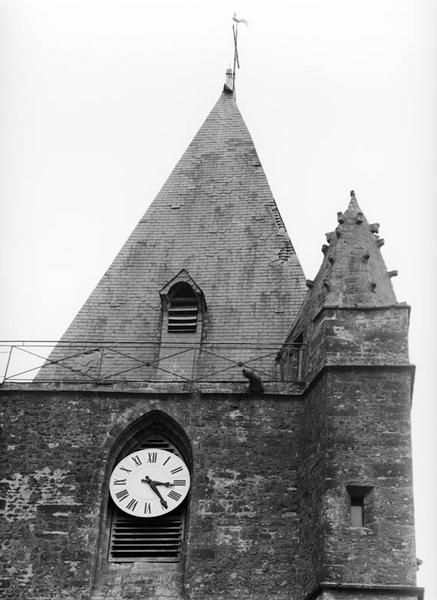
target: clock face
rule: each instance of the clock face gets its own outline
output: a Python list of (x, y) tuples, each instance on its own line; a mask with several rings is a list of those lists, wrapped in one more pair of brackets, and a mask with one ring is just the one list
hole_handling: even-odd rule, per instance
[(125, 457), (115, 468), (110, 479), (110, 493), (113, 500), (118, 507), (125, 512), (136, 517), (149, 518), (165, 514), (173, 510), (180, 505), (188, 493), (190, 486), (190, 475), (187, 467), (183, 460), (174, 453), (157, 448), (146, 448), (133, 453)]

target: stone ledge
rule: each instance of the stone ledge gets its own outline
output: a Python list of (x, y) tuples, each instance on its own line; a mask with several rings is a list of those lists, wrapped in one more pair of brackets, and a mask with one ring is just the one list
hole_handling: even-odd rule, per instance
[(395, 594), (397, 598), (414, 598), (414, 600), (423, 600), (424, 596), (424, 588), (413, 586), (408, 586), (388, 584), (364, 584), (356, 583), (346, 584), (330, 582), (321, 582), (317, 587), (304, 597), (304, 600), (314, 600), (321, 599), (324, 592), (337, 591), (342, 592), (342, 598), (346, 598), (344, 592), (351, 592), (351, 599), (355, 597), (352, 594), (360, 593), (368, 595), (373, 593), (382, 599), (382, 594), (389, 595), (393, 598)]
[(361, 311), (365, 312), (380, 311), (380, 312), (393, 309), (398, 309), (407, 310), (409, 315), (411, 311), (411, 306), (406, 303), (398, 303), (396, 304), (384, 305), (380, 306), (360, 305), (351, 306), (343, 305), (323, 305), (312, 318), (313, 322), (317, 321), (321, 314), (325, 311), (333, 310), (348, 311)]
[(145, 393), (143, 394), (166, 395), (172, 394), (189, 395), (195, 394), (204, 395), (231, 394), (248, 396), (248, 398), (256, 396), (258, 400), (264, 396), (289, 396), (293, 395), (300, 396), (305, 392), (305, 382), (289, 383), (264, 383), (264, 393), (249, 393), (247, 383), (240, 382), (199, 383), (195, 384), (175, 382), (142, 382), (92, 383), (40, 382), (30, 383), (7, 382), (0, 385), (0, 392), (30, 391), (35, 393), (56, 392), (90, 392), (100, 394), (111, 394), (115, 393), (132, 394)]
[(412, 396), (415, 376), (415, 365), (409, 363), (401, 364), (370, 364), (354, 363), (346, 364), (326, 363), (314, 374), (308, 382), (306, 387), (305, 392), (309, 389), (328, 371), (339, 371), (366, 370), (379, 371), (377, 370), (398, 371), (406, 371), (410, 372), (411, 388), (411, 394)]

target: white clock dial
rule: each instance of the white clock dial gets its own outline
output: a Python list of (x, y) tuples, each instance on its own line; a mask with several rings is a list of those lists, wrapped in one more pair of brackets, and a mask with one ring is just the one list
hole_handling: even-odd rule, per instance
[(110, 479), (110, 493), (113, 500), (118, 507), (125, 512), (136, 517), (149, 518), (165, 514), (173, 510), (181, 504), (188, 493), (190, 486), (190, 473), (184, 461), (174, 453), (157, 448), (146, 448), (133, 453), (125, 457), (114, 469)]

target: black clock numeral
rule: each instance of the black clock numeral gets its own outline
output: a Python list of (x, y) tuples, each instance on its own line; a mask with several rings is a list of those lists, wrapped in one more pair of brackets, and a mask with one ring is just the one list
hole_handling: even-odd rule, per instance
[(120, 470), (122, 470), (126, 472), (131, 473), (132, 471), (124, 467), (120, 467)]
[(157, 453), (155, 452), (151, 453), (148, 453), (148, 463), (156, 463), (157, 459)]
[(138, 502), (135, 498), (131, 499), (129, 503), (127, 504), (126, 508), (131, 509), (133, 511), (134, 511), (138, 503)]
[(128, 480), (125, 479), (117, 479), (113, 481), (114, 485), (126, 485), (126, 481)]
[(186, 484), (186, 480), (174, 480), (173, 483), (174, 486), (185, 486)]
[(149, 502), (145, 502), (144, 510), (144, 514), (151, 514), (151, 504)]
[(132, 455), (132, 459), (137, 466), (139, 466), (143, 463), (142, 462), (139, 456), (137, 455), (133, 456)]
[(129, 492), (127, 490), (123, 490), (121, 491), (116, 493), (116, 497), (121, 501), (128, 497), (129, 496)]
[(167, 462), (172, 458), (170, 457), (168, 457), (163, 464), (163, 466), (165, 466)]
[(181, 494), (178, 493), (173, 490), (171, 490), (167, 497), (172, 499), (176, 501), (177, 501), (181, 498)]
[(175, 474), (183, 470), (184, 469), (180, 466), (181, 467), (178, 467), (172, 470), (171, 473), (174, 474)]

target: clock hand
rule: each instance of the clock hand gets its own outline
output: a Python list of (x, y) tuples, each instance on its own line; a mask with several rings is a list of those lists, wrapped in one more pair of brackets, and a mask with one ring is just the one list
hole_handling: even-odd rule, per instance
[(166, 509), (169, 507), (161, 495), (158, 489), (153, 481), (147, 476), (145, 478), (140, 481), (144, 482), (148, 484), (154, 492), (160, 499), (160, 502), (162, 506)]
[(156, 485), (163, 485), (167, 487), (171, 487), (174, 486), (174, 483), (168, 482), (153, 481), (152, 483)]

